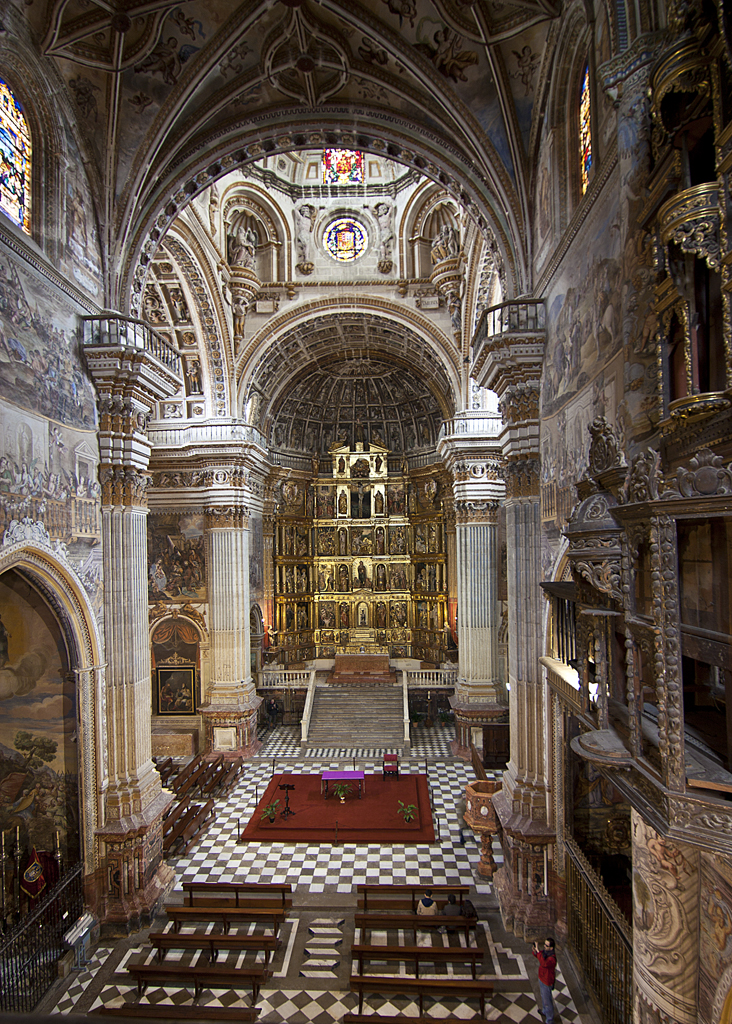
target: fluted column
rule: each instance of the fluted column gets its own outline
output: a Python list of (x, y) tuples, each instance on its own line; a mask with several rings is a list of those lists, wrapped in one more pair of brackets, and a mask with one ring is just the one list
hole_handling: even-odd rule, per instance
[(97, 910), (107, 926), (137, 929), (150, 921), (162, 895), (175, 876), (162, 857), (162, 815), (173, 799), (163, 788), (151, 758), (151, 669), (148, 630), (147, 578), (147, 492), (150, 446), (145, 425), (155, 402), (175, 394), (181, 385), (179, 357), (144, 324), (109, 316), (85, 322), (85, 356), (98, 393), (101, 501), (104, 578), (104, 623), (106, 671), (99, 695), (104, 732), (103, 747), (103, 823), (97, 832), (100, 869)]
[(500, 608), (498, 597), (498, 518), (500, 502), (504, 492), (500, 454), (496, 439), (497, 419), (489, 415), (464, 413), (448, 423), (439, 446), (440, 454), (452, 475), (455, 516), (455, 557), (457, 598), (458, 678), (455, 694), (451, 701), (455, 714), (456, 738), (452, 749), (459, 756), (470, 758), (471, 730), (507, 719), (507, 693), (505, 683), (499, 676), (498, 635)]
[(484, 313), (474, 339), (475, 360), (470, 375), (481, 385), (497, 393), (503, 422), (500, 444), (505, 459), (508, 634), (510, 702), (510, 756), (501, 791), (492, 799), (501, 823), (505, 865), (497, 871), (493, 881), (505, 925), (522, 935), (533, 935), (554, 925), (548, 879), (545, 875), (543, 849), (554, 841), (554, 832), (547, 822), (547, 762), (544, 738), (546, 728), (545, 691), (541, 666), (541, 522), (539, 500), (539, 389), (544, 348), (544, 309), (541, 300), (507, 302)]
[(248, 513), (245, 506), (209, 506), (205, 511), (209, 603), (211, 630), (211, 659), (210, 682), (206, 702), (200, 710), (205, 723), (207, 748), (216, 751), (252, 754), (259, 746), (256, 736), (256, 714), (261, 698), (257, 697), (251, 674), (249, 626), (249, 542)]

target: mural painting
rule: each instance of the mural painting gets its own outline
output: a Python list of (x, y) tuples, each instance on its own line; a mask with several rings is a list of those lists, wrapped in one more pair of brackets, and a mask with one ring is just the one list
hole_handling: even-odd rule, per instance
[(0, 397), (69, 426), (94, 428), (96, 420), (94, 395), (91, 385), (83, 373), (79, 355), (75, 317), (70, 310), (64, 311), (57, 295), (52, 298), (46, 289), (29, 277), (21, 274), (14, 263), (0, 252)]
[(151, 602), (206, 600), (205, 551), (202, 515), (157, 515), (150, 516), (148, 528), (148, 595)]
[[(35, 847), (46, 867), (42, 875), (50, 886), (54, 852), (59, 848), (64, 864), (75, 863), (79, 855), (79, 825), (76, 694), (73, 681), (69, 676), (63, 639), (57, 622), (37, 592), (16, 573), (9, 571), (0, 578), (0, 830), (5, 836), (6, 854), (17, 840), (22, 851), (21, 871)], [(6, 892), (9, 898), (13, 880), (7, 873), (13, 859), (6, 858)]]
[(249, 520), (249, 575), (250, 597), (251, 602), (262, 602), (264, 598), (264, 574), (263, 570), (264, 558), (264, 550), (263, 527), (261, 516), (252, 514)]

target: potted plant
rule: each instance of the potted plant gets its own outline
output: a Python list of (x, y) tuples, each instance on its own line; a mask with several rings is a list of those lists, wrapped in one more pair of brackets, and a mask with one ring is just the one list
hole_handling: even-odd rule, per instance
[(339, 782), (334, 785), (333, 790), (335, 795), (339, 798), (341, 803), (345, 803), (346, 797), (350, 795), (352, 791), (352, 786), (348, 783), (343, 783)]
[(265, 806), (261, 814), (261, 820), (268, 818), (271, 823), (274, 823), (280, 801), (281, 800), (277, 799)]
[(398, 800), (399, 806), (397, 813), (403, 816), (403, 820), (405, 824), (411, 823), (416, 815), (417, 808), (416, 804), (405, 804), (400, 800)]
[(419, 725), (422, 717), (418, 711), (412, 711), (410, 715), (410, 719), (412, 727), (415, 728)]

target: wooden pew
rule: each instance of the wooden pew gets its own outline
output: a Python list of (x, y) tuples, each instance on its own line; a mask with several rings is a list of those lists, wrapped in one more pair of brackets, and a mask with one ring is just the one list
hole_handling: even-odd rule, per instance
[(217, 964), (195, 965), (176, 963), (156, 964), (128, 964), (127, 971), (137, 982), (138, 996), (142, 995), (148, 984), (173, 985), (184, 987), (194, 987), (194, 998), (198, 999), (203, 990), (216, 988), (237, 989), (248, 983), (252, 985), (252, 1002), (256, 1003), (261, 985), (271, 976), (269, 970), (263, 966), (245, 967), (233, 967)]
[(190, 805), (190, 799), (187, 797), (182, 800), (172, 805), (163, 820), (163, 835), (168, 834), (174, 827), (179, 818), (185, 813)]
[(277, 936), (279, 927), (286, 917), (287, 910), (279, 908), (241, 907), (221, 907), (201, 905), (192, 906), (165, 906), (167, 917), (173, 922), (174, 930), (178, 932), (182, 923), (193, 921), (201, 921), (209, 923), (221, 923), (224, 934), (228, 934), (231, 925), (243, 922), (253, 922), (271, 926), (273, 935)]
[(210, 820), (215, 817), (214, 803), (213, 799), (209, 799), (205, 805), (195, 805), (197, 811), (192, 818), (186, 820), (175, 844), (175, 849), (170, 848), (174, 856), (183, 856), (197, 840), (203, 830)]
[(396, 929), (411, 930), (413, 934), (415, 946), (417, 931), (444, 927), (448, 927), (452, 930), (464, 930), (467, 944), (469, 940), (469, 928), (475, 928), (478, 922), (477, 917), (452, 916), (448, 918), (440, 915), (428, 916), (413, 914), (365, 913), (357, 912), (354, 919), (355, 927), (361, 928), (364, 935), (374, 929), (387, 931)]
[(395, 961), (414, 962), (415, 977), (419, 977), (419, 963), (438, 963), (465, 964), (470, 966), (473, 979), (477, 977), (476, 967), (483, 962), (484, 950), (480, 948), (455, 946), (442, 947), (438, 946), (392, 946), (370, 945), (353, 945), (351, 951), (352, 957), (358, 961), (358, 975), (364, 975), (363, 966), (364, 961)]
[(239, 758), (228, 765), (226, 773), (220, 784), (219, 795), (223, 795), (229, 792), (229, 791), (244, 771), (245, 763), (243, 758)]
[(269, 964), (270, 957), (282, 943), (274, 936), (228, 934), (216, 933), (184, 933), (172, 932), (150, 932), (149, 937), (150, 944), (157, 952), (159, 962), (163, 961), (167, 950), (171, 949), (204, 950), (211, 962), (216, 962), (220, 950), (263, 952), (265, 960), (265, 966)]
[(164, 835), (163, 844), (163, 851), (165, 855), (169, 854), (180, 839), (186, 826), (192, 821), (200, 809), (200, 805), (196, 804), (190, 804), (186, 798), (184, 811), (177, 819), (171, 831)]
[(427, 889), (431, 890), (433, 900), (453, 894), (457, 897), (461, 908), (464, 898), (470, 894), (471, 886), (466, 884), (433, 884), (428, 882), (417, 885), (407, 884), (357, 884), (357, 891), (360, 895), (357, 906), (365, 911), (385, 910), (404, 911), (416, 913), (417, 904)]
[(183, 784), (190, 775), (199, 769), (202, 762), (202, 755), (198, 754), (181, 770), (172, 782), (173, 788), (178, 792)]
[(195, 906), (195, 893), (202, 893), (206, 905), (215, 906), (231, 904), (235, 906), (279, 906), (286, 908), (292, 907), (292, 885), (288, 883), (203, 882), (182, 882), (182, 888), (187, 895), (187, 906)]
[(155, 1003), (126, 1003), (122, 1006), (101, 1006), (92, 1011), (88, 1011), (87, 1015), (108, 1015), (127, 1018), (156, 1018), (162, 1021), (169, 1020), (222, 1021), (255, 1021), (261, 1011), (261, 1007), (254, 1007), (206, 1005), (177, 1004), (161, 1002)]
[(207, 770), (208, 764), (203, 762), (191, 773), (185, 779), (179, 786), (174, 786), (178, 795), (179, 799), (181, 799), (190, 793), (196, 787)]
[(390, 993), (406, 995), (416, 997), (419, 1002), (419, 1015), (424, 1016), (424, 996), (428, 995), (433, 997), (450, 996), (463, 1000), (469, 997), (479, 998), (481, 1015), (485, 1018), (485, 997), (493, 992), (494, 985), (492, 981), (480, 979), (456, 978), (429, 979), (385, 976), (372, 976), (352, 975), (350, 979), (350, 990), (358, 992), (359, 998), (358, 1013), (362, 1014), (364, 994), (375, 992), (379, 994)]

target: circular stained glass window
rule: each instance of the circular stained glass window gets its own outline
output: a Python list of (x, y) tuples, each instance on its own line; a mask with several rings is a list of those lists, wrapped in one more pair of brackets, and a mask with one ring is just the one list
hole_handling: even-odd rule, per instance
[(349, 262), (358, 259), (365, 251), (368, 245), (368, 235), (364, 226), (359, 222), (350, 218), (341, 218), (328, 225), (323, 236), (323, 245), (330, 256), (334, 259), (341, 262)]

